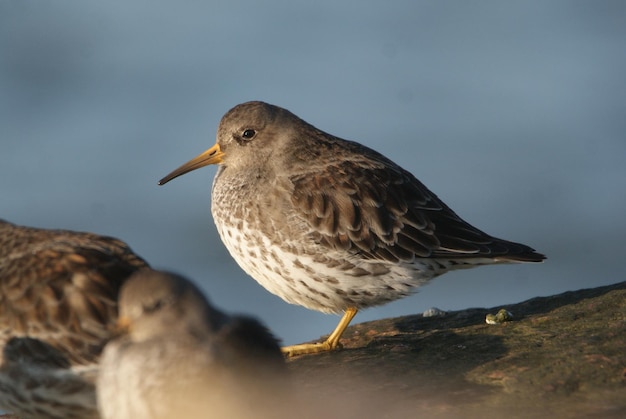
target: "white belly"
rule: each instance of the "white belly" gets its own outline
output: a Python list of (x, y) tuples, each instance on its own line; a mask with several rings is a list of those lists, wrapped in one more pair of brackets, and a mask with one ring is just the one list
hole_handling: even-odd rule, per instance
[[(416, 287), (425, 283), (439, 273), (427, 263), (417, 261), (413, 263), (392, 263), (380, 261), (373, 262), (354, 258), (346, 259), (345, 253), (333, 252), (320, 248), (321, 257), (317, 255), (297, 254), (286, 250), (257, 231), (252, 231), (246, 223), (240, 223), (238, 229), (232, 222), (224, 223), (216, 217), (215, 221), (221, 238), (231, 255), (242, 269), (266, 289), (289, 303), (303, 306), (317, 311), (338, 313), (349, 307), (363, 308), (381, 304), (406, 296)], [(329, 259), (337, 262), (328, 264)]]

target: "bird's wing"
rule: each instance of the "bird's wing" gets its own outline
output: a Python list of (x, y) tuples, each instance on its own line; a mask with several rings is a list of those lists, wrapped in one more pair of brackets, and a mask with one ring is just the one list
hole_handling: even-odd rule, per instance
[(456, 258), (494, 258), (501, 257), (517, 260), (531, 259), (540, 256), (527, 246), (494, 238), (465, 222), (411, 174), (392, 163), (352, 160), (346, 160), (324, 166), (322, 170), (300, 173), (290, 178), (293, 185), (292, 203), (296, 209), (309, 224), (315, 241), (331, 249), (343, 249), (371, 259), (394, 261), (412, 261), (415, 257)]

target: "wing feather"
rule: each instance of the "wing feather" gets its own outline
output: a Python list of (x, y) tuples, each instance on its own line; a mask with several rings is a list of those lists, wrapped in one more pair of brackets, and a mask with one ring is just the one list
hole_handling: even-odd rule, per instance
[(393, 261), (412, 261), (416, 258), (496, 258), (535, 261), (542, 260), (543, 256), (536, 253), (530, 247), (492, 237), (464, 221), (411, 174), (382, 157), (376, 159), (336, 161), (308, 172), (295, 175), (290, 178), (293, 187), (292, 204), (314, 231), (313, 239), (330, 249), (343, 249), (370, 259)]

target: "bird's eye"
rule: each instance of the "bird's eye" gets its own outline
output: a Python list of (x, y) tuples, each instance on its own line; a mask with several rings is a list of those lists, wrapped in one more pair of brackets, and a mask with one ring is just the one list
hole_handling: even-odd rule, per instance
[(145, 313), (150, 313), (154, 312), (158, 310), (165, 305), (165, 301), (163, 300), (157, 300), (150, 303), (146, 304), (145, 304), (143, 308)]
[(245, 139), (251, 139), (255, 136), (256, 132), (255, 130), (251, 129), (247, 129), (243, 131), (242, 136)]

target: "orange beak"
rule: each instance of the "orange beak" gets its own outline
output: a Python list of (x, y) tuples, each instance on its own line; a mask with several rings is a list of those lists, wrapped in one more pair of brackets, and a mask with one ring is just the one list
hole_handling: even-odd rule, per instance
[(215, 143), (215, 145), (176, 169), (163, 178), (158, 183), (159, 185), (163, 185), (173, 179), (189, 172), (208, 165), (222, 163), (224, 154), (221, 150), (219, 145)]
[(123, 316), (119, 316), (117, 320), (115, 325), (113, 329), (113, 334), (115, 337), (125, 335), (129, 333), (131, 329), (132, 323), (131, 325), (131, 320), (127, 317)]

